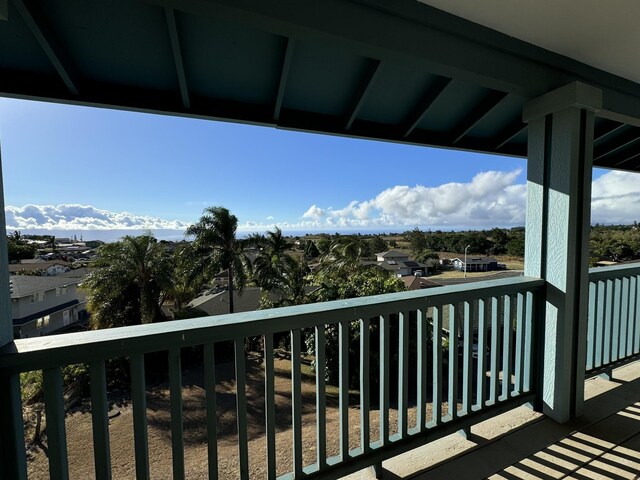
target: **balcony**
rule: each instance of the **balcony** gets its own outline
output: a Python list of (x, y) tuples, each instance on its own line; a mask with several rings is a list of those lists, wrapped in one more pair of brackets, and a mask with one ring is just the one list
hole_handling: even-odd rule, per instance
[[(603, 3), (562, 2), (566, 16), (534, 2), (522, 2), (512, 14), (521, 20), (515, 31), (509, 13), (499, 18), (482, 3), (427, 0), (328, 0), (321, 2), (250, 0), (86, 2), (77, 10), (62, 0), (0, 0), (0, 96), (238, 122), (327, 134), (518, 156), (528, 158), (525, 270), (523, 278), (228, 316), (13, 341), (5, 237), (0, 239), (0, 478), (23, 480), (34, 463), (26, 460), (19, 373), (42, 370), (48, 452), (43, 475), (58, 479), (83, 477), (79, 465), (96, 477), (251, 478), (257, 469), (267, 478), (335, 478), (372, 466), (380, 473), (381, 463), (455, 432), (471, 435), (480, 423), (526, 403), (545, 415), (546, 425), (573, 424), (592, 415), (592, 400), (585, 401), (585, 378), (610, 372), (638, 357), (640, 344), (640, 272), (636, 266), (588, 270), (592, 166), (639, 172), (640, 104), (638, 63), (627, 48), (637, 31), (632, 10), (621, 12)], [(89, 364), (91, 436), (80, 448), (67, 437), (62, 366)], [(130, 378), (131, 446), (122, 455), (110, 433), (107, 361), (126, 358)], [(185, 398), (183, 355), (188, 350), (201, 352), (202, 462), (194, 467)], [(162, 429), (167, 448), (156, 451), (150, 441), (149, 362), (159, 357), (166, 363), (166, 420)], [(275, 386), (276, 361), (290, 374), (286, 420), (280, 415), (281, 390)], [(328, 385), (321, 373), (327, 364), (337, 364), (337, 385)], [(287, 360), (275, 359), (274, 344), (283, 337)], [(617, 34), (608, 38), (601, 21), (613, 19)], [(219, 449), (231, 429), (235, 443), (231, 452)], [(225, 387), (228, 394), (224, 406), (213, 393)], [(132, 459), (129, 471), (121, 471), (124, 455)], [(635, 407), (613, 402), (632, 416)], [(570, 33), (563, 18), (575, 18)], [(540, 43), (554, 35), (559, 44)], [(425, 4), (442, 4), (448, 13)], [(513, 37), (526, 28), (530, 36)], [(500, 475), (513, 479), (512, 469)], [(263, 411), (254, 408), (256, 395)]]
[[(158, 413), (148, 408), (149, 391), (144, 362), (155, 352), (165, 352), (168, 363), (167, 401), (168, 431), (173, 478), (258, 478), (336, 478), (369, 467), (456, 432), (470, 433), (470, 427), (524, 404), (540, 409), (541, 375), (540, 364), (543, 315), (540, 309), (542, 280), (525, 277), (223, 316), (20, 340), (1, 349), (3, 377), (32, 370), (43, 370), (48, 466), (50, 478), (84, 478), (92, 470), (97, 478), (131, 476), (121, 469), (123, 451), (113, 452), (110, 447), (109, 406), (105, 361), (125, 357), (129, 360), (131, 376), (130, 394), (136, 478), (163, 478), (170, 475), (153, 466), (162, 449), (156, 445), (149, 455), (149, 417)], [(585, 368), (589, 377), (636, 359), (640, 350), (640, 312), (637, 307), (640, 266), (593, 269), (590, 274), (591, 293)], [(88, 454), (88, 447), (67, 441), (61, 367), (72, 364), (89, 364), (93, 460), (78, 458), (77, 448)], [(274, 382), (274, 338), (285, 332), (290, 334), (287, 348), (290, 377), (290, 420), (283, 422)], [(202, 394), (199, 405), (184, 406), (181, 352), (194, 347), (202, 348)], [(198, 410), (206, 421), (206, 447), (198, 450), (208, 461), (193, 456), (194, 444), (184, 444), (186, 416)], [(327, 362), (326, 335), (338, 334), (339, 380), (329, 396), (323, 372)], [(313, 374), (313, 398), (302, 394), (303, 338), (312, 343)], [(15, 422), (16, 472), (27, 471), (22, 422)], [(231, 345), (233, 378), (217, 378), (222, 371), (217, 350)], [(216, 404), (222, 383), (233, 384), (234, 407)], [(226, 444), (233, 440), (237, 462), (218, 455)], [(218, 428), (234, 416), (236, 436)], [(351, 368), (358, 371), (357, 386), (349, 383)], [(256, 378), (263, 391), (255, 389)]]

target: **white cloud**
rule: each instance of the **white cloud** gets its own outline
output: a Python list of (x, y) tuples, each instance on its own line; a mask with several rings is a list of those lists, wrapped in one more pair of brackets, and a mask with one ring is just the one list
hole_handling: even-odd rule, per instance
[(317, 221), (318, 220), (324, 216), (325, 216), (326, 212), (322, 209), (318, 207), (314, 204), (301, 216), (304, 218), (310, 218)]
[[(414, 226), (451, 229), (504, 227), (524, 225), (526, 208), (526, 184), (515, 183), (522, 170), (508, 172), (492, 171), (478, 173), (469, 183), (452, 182), (433, 187), (397, 185), (384, 190), (371, 199), (360, 202), (353, 201), (343, 208), (321, 208), (314, 203), (302, 218), (314, 220), (288, 225), (291, 229), (318, 228), (383, 228), (387, 227), (410, 228)], [(640, 220), (640, 174), (612, 171), (603, 175), (592, 183), (592, 223), (625, 224)]]
[[(415, 226), (448, 229), (483, 228), (524, 225), (526, 206), (526, 185), (515, 183), (521, 170), (508, 172), (491, 171), (479, 173), (468, 183), (449, 183), (433, 187), (398, 185), (384, 190), (373, 198), (363, 201), (353, 201), (342, 208), (322, 208), (314, 203), (297, 222), (275, 222), (273, 216), (266, 217), (267, 222), (246, 221), (238, 226), (239, 231), (267, 231), (279, 226), (282, 230), (389, 229), (407, 229)], [(44, 229), (49, 230), (155, 230), (160, 229), (185, 230), (187, 223), (131, 214), (126, 212), (116, 213), (86, 205), (41, 205), (9, 206), (5, 208), (8, 230)], [(626, 172), (611, 171), (594, 180), (592, 188), (592, 223), (625, 224), (640, 220), (640, 175)]]
[(119, 229), (123, 230), (168, 229), (182, 230), (189, 225), (179, 221), (171, 221), (153, 217), (136, 215), (126, 212), (114, 212), (98, 209), (92, 206), (75, 204), (54, 205), (26, 205), (22, 207), (8, 206), (5, 209), (7, 229), (12, 230), (40, 229), (47, 230), (108, 230)]
[(610, 171), (595, 180), (592, 186), (592, 223), (619, 224), (627, 224), (640, 220), (640, 174), (621, 171)]
[(383, 227), (431, 226), (455, 228), (520, 225), (524, 223), (526, 186), (513, 183), (522, 171), (516, 170), (511, 172), (500, 172), (492, 171), (479, 173), (468, 183), (448, 183), (436, 187), (416, 186), (396, 186), (386, 189), (373, 198), (362, 202), (353, 201), (343, 208), (325, 210), (313, 204), (302, 217), (313, 219), (315, 227), (331, 227), (335, 226), (355, 228)]

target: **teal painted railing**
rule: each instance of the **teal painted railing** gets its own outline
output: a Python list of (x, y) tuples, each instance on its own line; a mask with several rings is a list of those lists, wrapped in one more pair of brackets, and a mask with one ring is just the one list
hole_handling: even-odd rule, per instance
[(589, 307), (587, 339), (586, 372), (591, 376), (608, 371), (612, 368), (637, 358), (640, 352), (640, 263), (619, 266), (591, 268), (589, 272)]
[[(203, 345), (206, 422), (210, 479), (218, 478), (218, 422), (216, 412), (216, 374), (214, 349), (222, 342), (232, 342), (235, 374), (239, 477), (249, 479), (249, 443), (247, 407), (247, 338), (262, 337), (264, 378), (264, 440), (267, 478), (276, 478), (276, 414), (274, 378), (274, 334), (289, 332), (291, 377), (291, 447), (283, 451), (291, 456), (292, 471), (278, 478), (335, 478), (380, 462), (442, 436), (465, 429), (486, 418), (535, 399), (536, 320), (535, 309), (542, 280), (524, 277), (230, 315), (20, 340), (0, 349), (1, 360), (0, 376), (13, 376), (20, 372), (43, 370), (50, 478), (69, 478), (61, 367), (81, 363), (89, 364), (96, 479), (111, 479), (107, 390), (105, 363), (110, 358), (128, 357), (131, 370), (131, 392), (136, 470), (137, 478), (149, 478), (150, 462), (147, 427), (145, 353), (168, 351), (173, 479), (185, 478), (183, 423), (181, 348)], [(339, 455), (327, 459), (327, 388), (324, 375), (315, 375), (315, 461), (304, 463), (302, 430), (301, 357), (304, 336), (311, 347), (317, 371), (322, 372), (331, 359), (327, 355), (330, 333), (338, 331), (338, 374)], [(358, 448), (352, 448), (349, 409), (350, 387), (359, 391)], [(19, 466), (13, 470), (24, 478), (26, 462), (23, 449), (17, 448)], [(379, 420), (372, 424), (370, 412), (379, 410)], [(397, 423), (391, 424), (393, 410), (397, 411)], [(358, 368), (360, 376), (349, 375), (352, 368)], [(371, 384), (379, 385), (374, 393)]]

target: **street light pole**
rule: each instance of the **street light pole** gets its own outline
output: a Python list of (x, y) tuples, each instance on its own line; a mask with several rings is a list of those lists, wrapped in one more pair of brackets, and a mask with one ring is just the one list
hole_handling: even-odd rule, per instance
[(465, 252), (464, 263), (465, 261), (464, 268), (464, 276), (466, 279), (467, 267), (467, 252), (470, 247), (470, 245), (467, 245), (465, 248)]

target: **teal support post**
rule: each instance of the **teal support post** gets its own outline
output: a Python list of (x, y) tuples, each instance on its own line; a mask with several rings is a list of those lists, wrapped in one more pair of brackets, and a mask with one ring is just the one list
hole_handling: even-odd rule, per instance
[(580, 82), (574, 82), (529, 102), (524, 106), (523, 120), (529, 123), (525, 265), (525, 276), (544, 278), (546, 290), (537, 322), (542, 322), (541, 363), (537, 388), (542, 400), (544, 413), (559, 422), (566, 422), (572, 417), (581, 415), (584, 401), (584, 383), (589, 289), (588, 270), (594, 115), (602, 107), (602, 91)]
[[(26, 464), (24, 434), (19, 376), (15, 374), (0, 376), (0, 479), (26, 479)], [(0, 347), (7, 345), (13, 341), (13, 327), (10, 295), (6, 228), (2, 174), (1, 169), (1, 150), (0, 152)], [(3, 361), (0, 355), (0, 367)]]
[(10, 291), (8, 265), (8, 258), (6, 228), (4, 194), (3, 181), (1, 167), (2, 163), (1, 159), (1, 147), (0, 149), (0, 347), (1, 347), (13, 341), (13, 326), (11, 308)]

